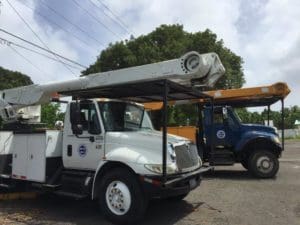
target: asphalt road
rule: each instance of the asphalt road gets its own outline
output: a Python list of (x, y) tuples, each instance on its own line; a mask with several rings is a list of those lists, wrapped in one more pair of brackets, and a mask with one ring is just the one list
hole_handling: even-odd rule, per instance
[[(184, 200), (179, 202), (157, 201), (151, 203), (147, 212), (143, 225), (157, 224), (164, 225), (176, 224), (181, 225), (229, 225), (242, 224), (246, 225), (250, 224), (261, 225), (280, 225), (284, 224), (295, 225), (300, 224), (300, 141), (288, 141), (286, 145), (286, 149), (281, 160), (279, 173), (275, 179), (267, 180), (260, 180), (252, 178), (239, 164), (233, 167), (219, 167), (212, 173), (206, 176), (201, 185), (187, 196)], [(0, 201), (0, 224), (76, 224), (80, 225), (109, 224), (99, 212), (95, 203), (90, 201), (77, 201), (54, 196), (42, 196), (37, 199), (31, 200)]]

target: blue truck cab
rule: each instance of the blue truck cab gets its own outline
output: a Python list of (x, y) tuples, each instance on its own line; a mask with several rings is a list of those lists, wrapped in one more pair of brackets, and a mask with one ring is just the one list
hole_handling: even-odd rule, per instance
[(283, 149), (279, 139), (278, 133), (276, 128), (268, 126), (253, 124), (244, 124), (231, 106), (215, 106), (213, 107), (204, 107), (202, 114), (202, 129), (198, 130), (197, 139), (199, 152), (202, 156), (203, 160), (215, 166), (220, 165), (232, 165), (235, 163), (240, 163), (256, 177), (265, 178), (269, 178), (273, 177), (277, 174), (279, 167), (279, 163), (278, 159), (281, 155)]

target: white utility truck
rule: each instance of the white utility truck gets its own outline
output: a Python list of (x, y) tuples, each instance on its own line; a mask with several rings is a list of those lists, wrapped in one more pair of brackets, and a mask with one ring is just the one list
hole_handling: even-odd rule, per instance
[[(98, 200), (103, 214), (114, 223), (132, 223), (142, 218), (150, 198), (166, 198), (181, 199), (200, 184), (201, 174), (210, 168), (203, 167), (195, 145), (184, 138), (166, 134), (167, 101), (185, 99), (198, 98), (203, 95), (191, 87), (194, 83), (203, 85), (212, 86), (224, 73), (224, 67), (215, 53), (201, 54), (190, 52), (180, 58), (172, 60), (134, 67), (95, 74), (67, 81), (41, 85), (33, 85), (10, 89), (0, 91), (0, 114), (4, 122), (3, 128), (0, 132), (0, 185), (2, 189), (12, 189), (25, 188), (31, 190), (50, 191), (58, 194), (80, 199), (86, 197)], [(37, 128), (39, 120), (39, 111), (36, 107), (40, 104), (50, 102), (57, 96), (72, 96), (73, 100), (67, 104), (64, 123), (62, 129), (52, 130)], [(164, 113), (163, 120), (165, 125), (162, 133), (154, 130), (147, 113), (141, 103), (149, 101), (164, 101)]]

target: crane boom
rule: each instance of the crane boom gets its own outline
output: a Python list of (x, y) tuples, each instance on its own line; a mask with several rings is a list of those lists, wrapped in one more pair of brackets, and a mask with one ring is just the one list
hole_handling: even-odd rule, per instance
[(154, 80), (163, 79), (168, 79), (184, 85), (191, 85), (193, 81), (202, 84), (200, 85), (213, 86), (216, 82), (216, 81), (226, 72), (217, 54), (215, 53), (200, 54), (197, 52), (193, 51), (187, 53), (180, 58), (156, 63), (133, 67), (105, 72), (97, 73), (82, 77), (66, 81), (49, 83), (50, 84), (38, 84), (26, 86), (0, 91), (0, 116), (6, 121), (16, 121), (20, 117), (17, 112), (17, 110), (26, 107), (50, 102), (55, 93), (62, 92), (93, 89), (99, 87)]

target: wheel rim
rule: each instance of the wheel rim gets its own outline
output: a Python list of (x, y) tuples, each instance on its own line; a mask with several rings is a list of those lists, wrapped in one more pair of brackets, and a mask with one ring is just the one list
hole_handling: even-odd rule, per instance
[(119, 215), (123, 215), (127, 213), (130, 208), (131, 202), (131, 195), (129, 190), (126, 184), (120, 181), (112, 181), (108, 186), (106, 190), (106, 202), (108, 207), (114, 214)]
[(263, 173), (265, 174), (269, 173), (273, 170), (274, 166), (274, 162), (270, 157), (266, 156), (262, 156), (258, 158), (257, 161), (256, 165), (258, 170)]

